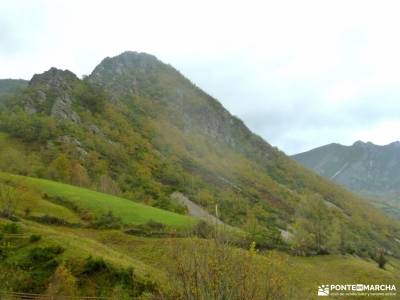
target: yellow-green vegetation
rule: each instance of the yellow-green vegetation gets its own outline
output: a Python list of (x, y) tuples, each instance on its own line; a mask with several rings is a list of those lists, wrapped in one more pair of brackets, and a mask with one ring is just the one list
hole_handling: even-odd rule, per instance
[[(7, 190), (17, 199), (16, 212), (10, 217), (18, 219), (17, 223), (0, 217), (0, 288), (0, 292), (19, 292), (71, 296), (94, 296), (119, 297), (128, 299), (144, 297), (163, 297), (167, 299), (193, 299), (197, 300), (226, 298), (234, 300), (245, 299), (314, 299), (319, 284), (364, 283), (395, 283), (400, 274), (399, 261), (391, 257), (382, 270), (374, 260), (348, 255), (326, 255), (311, 257), (292, 256), (278, 251), (258, 251), (255, 244), (243, 244), (241, 249), (218, 237), (223, 237), (222, 228), (218, 227), (219, 234), (208, 240), (189, 236), (178, 238), (149, 238), (133, 235), (122, 229), (100, 229), (86, 226), (79, 213), (65, 203), (72, 203), (84, 206), (84, 196), (98, 205), (85, 206), (86, 211), (101, 215), (96, 198), (101, 197), (100, 201), (124, 201), (138, 205), (130, 200), (46, 180), (0, 173), (0, 181), (2, 185), (1, 200), (5, 200), (4, 187), (10, 187), (19, 190), (21, 199), (12, 190)], [(159, 209), (139, 205), (149, 209), (145, 213), (150, 217), (134, 224), (151, 220), (166, 221), (157, 218)], [(51, 216), (68, 222), (53, 225), (31, 216)], [(53, 203), (54, 199), (61, 196), (71, 202)], [(36, 204), (28, 213), (26, 207), (33, 207), (27, 201)], [(168, 216), (176, 214), (166, 212)], [(113, 213), (118, 216), (118, 209)]]
[[(89, 211), (98, 216), (111, 212), (113, 215), (121, 220), (123, 224), (144, 224), (152, 220), (170, 226), (184, 228), (195, 224), (195, 219), (190, 217), (148, 206), (115, 196), (94, 191), (48, 180), (21, 176), (4, 173), (0, 173), (0, 180), (11, 180), (15, 182), (21, 182), (26, 185), (31, 186), (51, 197), (61, 197), (67, 201), (75, 205), (80, 209)], [(75, 221), (72, 213), (61, 206), (50, 203), (41, 198), (39, 202), (32, 212), (38, 211), (66, 218), (70, 221)]]
[[(111, 296), (118, 285), (124, 293), (136, 293), (122, 282), (107, 283), (101, 282), (104, 286), (99, 286), (101, 280), (93, 274), (87, 274), (82, 271), (88, 263), (89, 257), (101, 265), (101, 259), (113, 270), (125, 270), (132, 269), (138, 282), (147, 284), (148, 288), (141, 292), (145, 295), (153, 294), (154, 297), (161, 294), (167, 299), (215, 299), (208, 297), (218, 287), (218, 295), (230, 295), (231, 299), (250, 299), (244, 296), (254, 293), (254, 299), (317, 299), (316, 293), (318, 285), (323, 284), (379, 283), (396, 284), (400, 275), (399, 261), (391, 258), (384, 269), (379, 269), (376, 262), (349, 255), (328, 255), (312, 257), (293, 256), (277, 251), (258, 252), (253, 247), (248, 250), (234, 248), (227, 244), (194, 238), (162, 239), (139, 237), (126, 234), (118, 230), (103, 230), (50, 226), (22, 220), (18, 225), (18, 233), (28, 237), (33, 234), (42, 237), (36, 242), (24, 241), (22, 237), (8, 235), (7, 242), (13, 250), (5, 254), (6, 259), (0, 262), (2, 290), (9, 288), (19, 280), (19, 287), (25, 287), (25, 291), (34, 291), (40, 293), (50, 293), (54, 287), (53, 279), (62, 271), (70, 274), (77, 285), (74, 293), (78, 295), (101, 296)], [(43, 270), (42, 276), (47, 276), (47, 280), (42, 279), (42, 290), (31, 287), (23, 269), (20, 265), (33, 249), (55, 249), (62, 246), (63, 250), (54, 257), (55, 265), (50, 272)], [(6, 266), (10, 261), (18, 265), (13, 272), (7, 271)], [(0, 228), (11, 222), (0, 218)], [(192, 294), (188, 298), (183, 282)], [(66, 294), (65, 287), (59, 290), (58, 294)], [(198, 276), (198, 282), (193, 281), (194, 276)], [(108, 273), (101, 276), (112, 276)]]
[[(36, 203), (36, 206), (32, 208), (31, 214), (34, 216), (42, 216), (47, 215), (56, 217), (64, 220), (72, 224), (76, 224), (80, 222), (81, 222), (81, 218), (75, 213), (62, 205), (56, 204), (40, 198)], [(22, 204), (23, 208), (24, 204)]]

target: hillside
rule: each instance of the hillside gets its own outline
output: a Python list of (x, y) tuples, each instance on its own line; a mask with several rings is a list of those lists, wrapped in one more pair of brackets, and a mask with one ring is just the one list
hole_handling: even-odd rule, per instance
[(303, 165), (323, 176), (328, 178), (349, 189), (373, 200), (384, 209), (396, 215), (400, 216), (400, 143), (396, 142), (383, 146), (379, 146), (369, 142), (366, 143), (359, 141), (350, 146), (345, 146), (338, 144), (332, 144), (321, 147), (302, 153), (293, 156), (294, 159)]
[[(13, 295), (13, 291), (17, 291), (19, 296), (27, 298), (40, 294), (44, 297), (55, 294), (73, 297), (85, 296), (106, 299), (178, 299), (180, 291), (179, 276), (175, 268), (185, 261), (181, 259), (175, 260), (175, 256), (190, 258), (193, 252), (199, 260), (207, 253), (202, 252), (206, 246), (212, 258), (221, 254), (212, 250), (215, 246), (212, 241), (190, 237), (176, 238), (167, 235), (161, 238), (141, 236), (132, 233), (131, 227), (109, 228), (102, 226), (98, 223), (88, 224), (87, 213), (92, 212), (99, 217), (98, 208), (93, 206), (85, 211), (78, 211), (70, 204), (81, 204), (82, 199), (77, 199), (73, 192), (80, 189), (46, 180), (41, 180), (2, 173), (0, 177), (2, 184), (23, 188), (25, 196), (18, 200), (18, 222), (13, 222), (0, 217), (0, 294), (2, 298)], [(248, 284), (247, 289), (259, 288), (257, 281), (270, 285), (268, 297), (254, 299), (314, 299), (318, 285), (327, 283), (356, 282), (368, 283), (395, 284), (400, 274), (400, 261), (394, 258), (390, 258), (384, 270), (378, 268), (374, 261), (350, 255), (327, 255), (312, 257), (291, 256), (280, 251), (253, 252), (228, 246), (218, 245), (224, 248), (223, 256), (235, 261), (235, 267), (246, 267), (237, 273)], [(147, 215), (154, 220), (159, 214), (158, 210), (148, 207)], [(227, 265), (222, 269), (218, 270), (226, 275), (234, 276), (227, 267), (232, 269), (233, 265)], [(100, 200), (114, 201), (107, 195), (93, 192)], [(24, 210), (31, 204), (35, 200), (32, 212), (28, 216)], [(55, 222), (56, 218), (74, 222), (61, 224)], [(40, 200), (26, 194), (28, 190), (35, 194)], [(218, 276), (218, 281), (230, 284), (228, 279), (222, 280)], [(92, 192), (83, 190), (79, 195), (84, 195)], [(242, 286), (235, 285), (236, 290), (241, 290)], [(130, 201), (126, 200), (128, 211)], [(51, 190), (52, 197), (47, 194)], [(212, 264), (207, 268), (215, 268)], [(115, 216), (121, 216), (116, 211)], [(142, 219), (134, 221), (141, 223)], [(235, 299), (249, 299), (240, 297)], [(301, 278), (297, 274), (303, 274)], [(158, 219), (164, 221), (169, 219)]]
[(4, 102), (8, 99), (18, 90), (26, 87), (28, 83), (27, 81), (23, 80), (3, 79), (1, 80), (0, 81), (0, 106), (4, 104)]
[(0, 82), (0, 94), (11, 94), (18, 90), (19, 89), (26, 87), (28, 85), (28, 81), (20, 79), (21, 80), (13, 79), (1, 79)]
[[(259, 285), (268, 268), (259, 269), (258, 260), (266, 262), (256, 251), (279, 250), (279, 257), (317, 256), (316, 262), (332, 256), (334, 264), (351, 255), (355, 266), (360, 264), (366, 275), (373, 267), (378, 275), (391, 280), (395, 270), (379, 270), (377, 265), (387, 259), (394, 261), (400, 256), (400, 225), (375, 208), (366, 201), (303, 167), (250, 131), (241, 120), (231, 114), (215, 99), (205, 93), (172, 67), (145, 53), (125, 52), (118, 56), (104, 59), (89, 76), (80, 79), (70, 71), (53, 68), (41, 74), (34, 75), (26, 88), (16, 90), (0, 111), (0, 172), (0, 212), (2, 223), (16, 221), (27, 232), (38, 230), (42, 236), (61, 234), (59, 240), (65, 253), (83, 252), (82, 259), (93, 251), (82, 248), (102, 249), (98, 256), (110, 260), (113, 266), (141, 268), (141, 257), (148, 265), (161, 268), (159, 258), (191, 268), (194, 254), (207, 263), (214, 247), (217, 254), (230, 253), (221, 259), (226, 265), (225, 291), (232, 291), (242, 271), (234, 268), (246, 268), (242, 258), (251, 257), (249, 281)], [(183, 256), (163, 255), (163, 238), (173, 239), (177, 236), (187, 238), (188, 242), (174, 243), (174, 247), (185, 247)], [(95, 266), (112, 271), (102, 275), (105, 283), (114, 274), (125, 290), (136, 293), (131, 285), (120, 282), (127, 272), (96, 261)], [(93, 278), (80, 270), (84, 264), (81, 260), (77, 265), (65, 265), (78, 282), (88, 279), (81, 293), (86, 295)], [(203, 215), (216, 215), (221, 222), (219, 227), (186, 216), (194, 206)], [(143, 237), (154, 238), (154, 253), (149, 254), (151, 261), (136, 250), (150, 241)], [(50, 268), (44, 277), (39, 293), (49, 288), (49, 276), (57, 271)], [(30, 244), (18, 244), (24, 257), (30, 253)], [(20, 208), (8, 196), (10, 192), (20, 196), (15, 198), (26, 205)], [(156, 294), (154, 285), (150, 284), (141, 290)], [(29, 184), (15, 182), (15, 175), (23, 176)], [(123, 248), (130, 240), (139, 238), (130, 248)], [(177, 201), (177, 193), (188, 201)], [(108, 289), (103, 293), (109, 296), (112, 290), (106, 283)], [(275, 299), (285, 298), (279, 290)], [(193, 239), (206, 238), (203, 242), (196, 243)], [(14, 260), (24, 264), (12, 255), (10, 265)], [(270, 299), (263, 294), (256, 299)], [(151, 274), (152, 283), (158, 275)], [(188, 208), (185, 203), (196, 204)], [(181, 263), (180, 256), (188, 260)], [(231, 299), (243, 299), (237, 295)], [(60, 254), (51, 252), (50, 257)]]

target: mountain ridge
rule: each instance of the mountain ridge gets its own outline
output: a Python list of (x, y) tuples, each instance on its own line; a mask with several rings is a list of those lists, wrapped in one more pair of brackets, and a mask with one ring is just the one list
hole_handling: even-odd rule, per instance
[(331, 179), (355, 192), (374, 199), (384, 201), (388, 201), (394, 205), (399, 198), (400, 194), (399, 184), (400, 182), (398, 179), (400, 174), (397, 169), (400, 165), (400, 142), (396, 141), (383, 145), (376, 145), (371, 142), (366, 142), (358, 141), (349, 146), (337, 144), (331, 144), (323, 146), (292, 156), (293, 159), (321, 175)]

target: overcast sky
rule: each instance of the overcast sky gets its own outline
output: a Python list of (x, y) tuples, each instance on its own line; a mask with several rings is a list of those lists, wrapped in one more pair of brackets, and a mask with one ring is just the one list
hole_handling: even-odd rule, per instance
[(172, 65), (207, 92), (218, 99), (230, 111), (244, 120), (251, 129), (288, 154), (292, 154), (333, 142), (351, 144), (357, 140), (371, 141), (377, 144), (385, 144), (400, 139), (400, 1), (305, 0), (283, 1), (225, 1), (125, 0), (100, 1), (48, 0), (0, 0), (0, 78), (22, 78), (26, 79), (53, 66), (70, 70), (79, 75), (88, 74), (104, 57), (116, 55), (126, 50), (147, 52)]

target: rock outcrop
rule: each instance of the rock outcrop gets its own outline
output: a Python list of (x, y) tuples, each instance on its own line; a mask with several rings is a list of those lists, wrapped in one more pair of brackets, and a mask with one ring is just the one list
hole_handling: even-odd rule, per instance
[(75, 86), (79, 81), (78, 76), (67, 70), (63, 71), (52, 67), (51, 69), (41, 74), (35, 74), (29, 83), (30, 93), (27, 94), (24, 100), (24, 107), (27, 112), (32, 113), (40, 112), (49, 114), (59, 120), (68, 120), (77, 123), (81, 122), (78, 114), (74, 111), (72, 106), (75, 100), (73, 91)]

